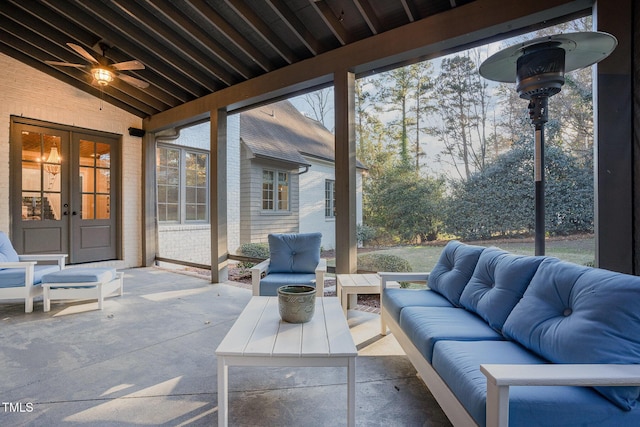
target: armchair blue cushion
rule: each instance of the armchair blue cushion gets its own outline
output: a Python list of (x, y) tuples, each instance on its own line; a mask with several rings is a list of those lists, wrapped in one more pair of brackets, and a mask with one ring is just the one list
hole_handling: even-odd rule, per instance
[(291, 233), (289, 234), (270, 234), (268, 238), (270, 253), (270, 261), (269, 274), (274, 273), (306, 273), (313, 274), (320, 260), (320, 250), (322, 237), (321, 233)]
[(17, 253), (13, 247), (8, 237), (5, 233), (0, 231), (0, 262), (19, 262), (19, 257)]
[(253, 295), (270, 296), (277, 296), (277, 289), (282, 286), (295, 284), (312, 286), (316, 288), (318, 297), (324, 295), (324, 275), (326, 271), (326, 260), (320, 258), (320, 250), (322, 237), (321, 233), (306, 233), (292, 234), (270, 234), (268, 238), (270, 253), (270, 258), (251, 268)]

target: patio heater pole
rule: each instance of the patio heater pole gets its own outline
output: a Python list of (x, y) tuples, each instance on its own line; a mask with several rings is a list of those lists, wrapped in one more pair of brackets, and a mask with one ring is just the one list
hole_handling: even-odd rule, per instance
[(547, 109), (548, 105), (548, 98), (561, 91), (565, 73), (594, 64), (607, 57), (617, 45), (617, 40), (610, 34), (598, 32), (584, 32), (557, 35), (535, 39), (505, 49), (489, 57), (480, 67), (479, 72), (484, 78), (501, 82), (516, 82), (516, 90), (521, 98), (529, 100), (529, 113), (531, 121), (535, 128), (534, 163), (535, 198), (535, 255), (545, 255), (545, 217), (544, 126), (548, 119)]

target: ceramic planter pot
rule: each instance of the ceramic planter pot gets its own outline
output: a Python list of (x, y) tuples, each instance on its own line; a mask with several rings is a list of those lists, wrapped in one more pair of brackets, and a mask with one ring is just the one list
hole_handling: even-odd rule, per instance
[(314, 314), (315, 308), (316, 289), (314, 287), (302, 285), (289, 285), (280, 287), (277, 291), (278, 295), (279, 311), (281, 317), (283, 321), (291, 323), (304, 323), (310, 321)]

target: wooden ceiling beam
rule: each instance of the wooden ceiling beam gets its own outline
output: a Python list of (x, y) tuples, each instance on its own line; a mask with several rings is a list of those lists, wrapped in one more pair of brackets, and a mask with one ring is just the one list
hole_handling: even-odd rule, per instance
[(378, 34), (384, 31), (384, 29), (381, 23), (371, 5), (369, 0), (353, 0), (355, 5), (363, 18), (367, 24), (373, 35)]
[(279, 55), (289, 64), (296, 63), (299, 59), (290, 48), (269, 27), (251, 8), (246, 5), (243, 0), (225, 0), (225, 3), (258, 35)]
[[(203, 0), (193, 0), (193, 1), (185, 3), (185, 7), (189, 7), (210, 25), (214, 27), (254, 63), (266, 72), (272, 71), (275, 67), (266, 56), (249, 42), (246, 38), (215, 11)], [(200, 41), (205, 43), (210, 40), (210, 36), (202, 31), (197, 31)]]
[[(153, 19), (147, 10), (130, 1), (114, 0), (110, 4), (120, 12), (113, 10), (114, 14), (102, 15), (100, 16), (112, 26), (133, 39), (141, 41), (148, 47), (152, 47), (157, 54), (160, 50), (172, 51), (174, 57), (176, 51), (181, 53), (186, 60), (184, 66), (201, 85), (212, 92), (221, 88), (214, 83), (217, 81), (228, 87), (240, 80), (211, 60), (211, 58), (196, 48), (179, 34), (159, 20)], [(89, 7), (96, 8), (97, 4), (90, 4)], [(251, 75), (248, 70), (244, 70), (246, 75)], [(163, 44), (170, 49), (163, 49)], [(127, 21), (129, 18), (134, 24)]]
[(309, 0), (313, 8), (318, 14), (322, 20), (331, 31), (342, 46), (350, 43), (352, 41), (352, 37), (347, 32), (342, 23), (342, 18), (336, 17), (330, 7), (326, 4), (324, 0)]
[(304, 24), (300, 20), (282, 0), (265, 0), (265, 1), (300, 42), (302, 42), (312, 55), (315, 56), (327, 50), (311, 33)]
[[(149, 2), (148, 5), (164, 15), (166, 19), (174, 23), (175, 26), (181, 29), (182, 37), (186, 39), (191, 39), (204, 48), (228, 67), (232, 69), (246, 79), (254, 77), (259, 74), (238, 59), (232, 56), (230, 52), (224, 47), (222, 43), (216, 43), (215, 39), (201, 28), (193, 21), (185, 16), (172, 2)], [(255, 63), (255, 59), (250, 62)]]
[(413, 5), (409, 4), (409, 0), (400, 0), (402, 4), (404, 10), (410, 22), (414, 22), (416, 19), (417, 14), (416, 13), (413, 9)]

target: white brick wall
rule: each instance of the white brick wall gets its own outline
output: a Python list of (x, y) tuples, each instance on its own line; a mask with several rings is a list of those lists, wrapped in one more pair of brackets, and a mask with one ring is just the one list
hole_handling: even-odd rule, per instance
[(122, 211), (123, 261), (108, 263), (118, 268), (138, 266), (142, 264), (141, 247), (141, 198), (142, 178), (141, 165), (142, 143), (141, 138), (129, 137), (127, 128), (131, 127), (142, 128), (142, 119), (109, 104), (100, 102), (99, 98), (94, 97), (7, 56), (0, 53), (0, 68), (2, 72), (0, 79), (0, 124), (0, 195), (0, 230), (10, 233), (9, 190), (9, 154), (10, 116), (14, 115), (61, 124), (114, 133), (122, 135), (122, 198), (124, 207)]

